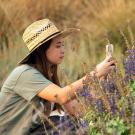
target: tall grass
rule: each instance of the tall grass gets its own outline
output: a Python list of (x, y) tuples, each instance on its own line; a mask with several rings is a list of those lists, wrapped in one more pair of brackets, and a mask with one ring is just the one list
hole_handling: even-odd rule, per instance
[[(105, 46), (108, 42), (108, 39), (114, 46), (114, 56), (118, 62), (118, 66), (122, 70), (122, 65), (121, 61), (122, 55), (128, 47), (129, 43), (130, 44), (134, 45), (135, 21), (135, 17), (134, 13), (135, 9), (135, 0), (101, 0), (103, 1), (95, 0), (75, 0), (77, 1), (69, 0), (42, 0), (38, 1), (32, 0), (10, 0), (10, 2), (7, 0), (0, 0), (0, 88), (2, 83), (10, 72), (16, 65), (19, 60), (24, 57), (28, 50), (26, 49), (22, 40), (21, 36), (25, 28), (30, 24), (35, 21), (39, 19), (45, 18), (49, 18), (55, 22), (60, 28), (71, 27), (76, 27), (81, 29), (81, 31), (78, 35), (65, 39), (66, 49), (64, 62), (60, 66), (59, 76), (60, 76), (62, 84), (69, 83), (81, 77), (88, 70), (92, 70), (98, 62), (105, 58)], [(87, 86), (89, 86), (90, 90), (94, 90), (95, 94), (97, 94), (97, 99), (91, 101), (89, 93), (84, 93), (89, 99), (88, 101), (85, 96), (86, 102), (88, 105), (88, 110), (85, 116), (89, 123), (89, 132), (94, 134), (104, 134), (108, 133), (113, 134), (121, 133), (134, 134), (134, 122), (132, 118), (134, 117), (134, 85), (133, 87), (133, 91), (130, 87), (131, 83), (124, 83), (122, 79), (122, 74), (115, 72), (108, 80), (102, 86), (100, 81), (95, 78), (95, 80), (88, 80), (88, 84), (84, 84), (84, 92), (87, 92)], [(127, 105), (128, 99), (133, 98), (131, 109), (129, 105)], [(113, 97), (116, 102), (116, 108), (112, 105), (112, 101)], [(114, 89), (113, 93), (112, 91), (107, 92), (108, 88), (112, 89), (112, 85)], [(116, 91), (117, 89), (121, 97), (118, 99)], [(127, 63), (131, 66), (132, 62)], [(132, 28), (133, 33), (130, 32)], [(117, 113), (113, 112), (117, 110)], [(105, 109), (103, 113), (103, 109)]]
[[(26, 54), (27, 50), (23, 46), (24, 44), (21, 38), (23, 31), (28, 25), (36, 20), (44, 18), (49, 18), (55, 22), (60, 28), (71, 27), (76, 27), (81, 29), (81, 33), (71, 38), (67, 38), (66, 43), (66, 52), (65, 59), (64, 63), (59, 67), (71, 80), (75, 80), (83, 75), (83, 64), (87, 64), (89, 69), (93, 69), (96, 63), (102, 60), (105, 56), (104, 50), (107, 43), (106, 36), (110, 39), (111, 43), (113, 43), (115, 47), (115, 58), (116, 56), (119, 62), (120, 58), (120, 54), (125, 47), (125, 43), (120, 40), (119, 28), (123, 28), (126, 33), (128, 31), (125, 27), (127, 24), (127, 20), (131, 20), (131, 25), (134, 33), (135, 29), (134, 25), (135, 23), (134, 14), (135, 6), (135, 2), (132, 0), (127, 1), (121, 0), (106, 0), (102, 1), (94, 0), (82, 0), (78, 1), (66, 0), (65, 1), (61, 0), (42, 0), (38, 1), (30, 0), (19, 0), (21, 1), (14, 0), (10, 1), (6, 0), (2, 1), (0, 1), (0, 20), (2, 20), (0, 23), (0, 31), (3, 31), (7, 36), (9, 41), (8, 43), (8, 47), (4, 54), (0, 53), (0, 71), (1, 69), (0, 78), (0, 85), (5, 78), (8, 74), (13, 68), (20, 59)], [(0, 39), (1, 44), (4, 42)]]

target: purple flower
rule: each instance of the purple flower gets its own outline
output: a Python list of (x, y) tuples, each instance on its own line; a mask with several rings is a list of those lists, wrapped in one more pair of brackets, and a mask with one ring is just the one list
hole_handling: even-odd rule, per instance
[(126, 77), (125, 75), (125, 80), (131, 81), (133, 75), (134, 77), (135, 75), (135, 49), (131, 49), (127, 50), (127, 52), (128, 56), (124, 59), (123, 60), (123, 64), (125, 71)]
[(90, 88), (88, 84), (87, 85), (84, 79), (83, 81), (83, 91), (80, 95), (84, 97), (85, 97), (86, 100), (90, 102), (91, 102), (93, 98), (90, 92)]
[[(56, 133), (60, 133), (60, 134), (64, 132), (72, 132), (72, 130), (75, 130), (77, 123), (74, 122), (76, 121), (69, 116), (70, 115), (67, 115), (63, 116), (58, 118), (60, 119), (56, 120), (58, 121), (57, 124), (58, 131), (54, 132)], [(56, 123), (56, 121), (54, 122)]]
[(96, 100), (96, 106), (99, 112), (99, 113), (103, 113), (105, 111), (103, 103), (101, 99), (97, 99), (99, 100)]
[(117, 85), (116, 85), (114, 80), (112, 78), (111, 80), (107, 80), (103, 81), (101, 85), (102, 85), (102, 86), (105, 91), (105, 93), (107, 93), (114, 94), (114, 92), (119, 100), (121, 97), (120, 93), (119, 93)]
[(109, 101), (112, 114), (115, 115), (117, 111), (117, 106), (116, 108), (115, 100), (113, 96), (110, 96)]
[(128, 108), (129, 107), (131, 110), (132, 106), (132, 98), (131, 97), (127, 97)]
[(86, 120), (80, 119), (80, 126), (83, 128), (87, 128), (88, 126), (88, 122)]

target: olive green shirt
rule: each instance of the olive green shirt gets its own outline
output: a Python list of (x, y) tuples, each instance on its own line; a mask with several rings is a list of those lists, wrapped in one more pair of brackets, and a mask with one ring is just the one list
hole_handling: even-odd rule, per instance
[[(19, 66), (14, 69), (4, 83), (0, 93), (0, 135), (29, 135), (29, 129), (32, 127), (33, 123), (38, 123), (37, 119), (38, 115), (35, 110), (45, 111), (48, 109), (43, 107), (46, 107), (47, 107), (48, 103), (47, 101), (42, 99), (37, 96), (37, 94), (52, 82), (46, 79), (39, 71), (32, 67), (26, 64)], [(44, 105), (45, 102), (45, 106)]]

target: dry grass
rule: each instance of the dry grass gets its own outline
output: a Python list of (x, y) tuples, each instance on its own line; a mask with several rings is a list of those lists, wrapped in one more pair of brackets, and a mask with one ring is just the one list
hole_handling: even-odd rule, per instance
[[(135, 29), (135, 18), (134, 20), (135, 1), (133, 0), (126, 1), (122, 0), (104, 0), (100, 1), (96, 0), (74, 0), (76, 1), (70, 0), (42, 0), (38, 1), (34, 0), (10, 0), (10, 2), (7, 0), (0, 0), (0, 20), (2, 20), (0, 23), (0, 30), (7, 36), (9, 40), (8, 44), (9, 48), (4, 54), (0, 54), (0, 70), (1, 68), (0, 74), (1, 74), (0, 78), (2, 81), (13, 68), (18, 60), (25, 55), (26, 51), (23, 47), (22, 49), (23, 43), (21, 37), (23, 30), (31, 23), (36, 20), (44, 18), (49, 18), (55, 22), (60, 27), (77, 27), (81, 29), (81, 33), (74, 38), (68, 39), (66, 40), (66, 44), (70, 44), (67, 47), (67, 53), (66, 51), (65, 61), (62, 65), (62, 67), (68, 67), (68, 69), (65, 68), (64, 71), (68, 76), (70, 78), (73, 80), (83, 75), (83, 69), (82, 64), (87, 62), (88, 68), (92, 69), (96, 63), (100, 61), (105, 55), (104, 50), (105, 52), (106, 38), (106, 33), (109, 33), (109, 37), (111, 42), (115, 45), (115, 55), (120, 61), (121, 48), (122, 48), (119, 34), (118, 29), (120, 27), (124, 28), (126, 32), (125, 27), (127, 24), (127, 20), (131, 20), (131, 25), (134, 33)], [(16, 53), (19, 54), (16, 58)], [(70, 52), (70, 57), (68, 56)]]

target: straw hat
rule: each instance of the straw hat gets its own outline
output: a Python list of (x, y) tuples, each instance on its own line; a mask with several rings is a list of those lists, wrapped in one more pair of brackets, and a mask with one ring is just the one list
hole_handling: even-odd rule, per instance
[(19, 64), (23, 63), (30, 55), (33, 51), (44, 43), (53, 38), (59, 36), (62, 38), (64, 38), (69, 35), (73, 33), (75, 33), (81, 30), (74, 28), (69, 28), (65, 30), (60, 30), (55, 26), (53, 22), (52, 22), (48, 19), (41, 19), (43, 20), (39, 20), (35, 22), (28, 26), (24, 32), (22, 37), (24, 42), (27, 47), (29, 51), (29, 53), (23, 58), (24, 59), (20, 61)]

